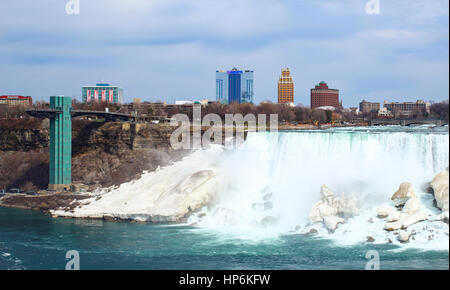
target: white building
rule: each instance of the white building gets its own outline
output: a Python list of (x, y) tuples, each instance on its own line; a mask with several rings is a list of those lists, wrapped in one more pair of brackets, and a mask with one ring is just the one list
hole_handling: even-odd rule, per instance
[(333, 111), (337, 110), (336, 109), (335, 107), (331, 106), (321, 106), (323, 107), (318, 107), (314, 109), (318, 110)]
[(383, 117), (393, 117), (393, 116), (392, 112), (385, 107), (381, 107), (383, 108), (380, 108), (378, 112), (378, 116)]

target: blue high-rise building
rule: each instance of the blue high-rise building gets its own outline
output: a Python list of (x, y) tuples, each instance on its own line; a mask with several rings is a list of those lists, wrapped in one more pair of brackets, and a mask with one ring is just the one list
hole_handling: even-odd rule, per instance
[(234, 103), (241, 103), (241, 76), (243, 72), (236, 69), (232, 69), (234, 70), (228, 72), (228, 102), (229, 104)]
[(216, 71), (216, 101), (226, 104), (237, 103), (253, 103), (253, 71), (248, 70), (244, 71), (241, 71), (235, 68), (230, 71)]
[(241, 103), (253, 103), (253, 94), (254, 96), (253, 89), (253, 81), (254, 83), (253, 76), (253, 71), (245, 71), (241, 76)]
[(221, 71), (216, 71), (216, 101), (224, 104), (228, 103), (228, 76), (227, 72)]

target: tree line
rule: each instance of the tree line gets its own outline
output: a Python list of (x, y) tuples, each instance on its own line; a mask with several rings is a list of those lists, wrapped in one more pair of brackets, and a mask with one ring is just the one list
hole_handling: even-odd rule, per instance
[[(377, 112), (372, 112), (358, 115), (354, 112), (345, 110), (338, 108), (334, 111), (318, 109), (313, 110), (301, 104), (293, 107), (287, 105), (268, 102), (264, 102), (257, 105), (248, 103), (236, 104), (230, 104), (212, 103), (202, 107), (202, 117), (208, 114), (213, 113), (219, 115), (224, 120), (226, 114), (240, 114), (244, 115), (251, 114), (265, 114), (268, 121), (270, 118), (269, 114), (278, 114), (278, 121), (288, 123), (303, 123), (307, 124), (316, 123), (344, 122), (359, 121), (378, 118)], [(176, 114), (186, 114), (192, 121), (193, 109), (192, 105), (166, 105), (159, 103), (124, 104), (90, 103), (81, 103), (74, 98), (73, 105), (73, 109), (81, 110), (105, 111), (106, 107), (111, 112), (118, 112), (131, 114), (137, 112), (138, 115), (153, 116), (170, 118)], [(27, 114), (24, 107), (9, 107), (2, 105), (0, 108), (0, 127), (8, 128), (13, 125), (8, 120), (15, 119), (22, 120), (20, 126), (32, 128), (36, 126), (36, 121), (28, 121), (34, 119)], [(412, 117), (417, 119), (424, 118), (432, 118), (444, 120), (448, 122), (449, 118), (449, 103), (447, 99), (446, 101), (431, 104), (430, 112), (422, 111), (414, 111)], [(49, 104), (45, 102), (36, 102), (32, 107), (38, 109), (44, 109), (49, 108)], [(393, 112), (395, 118), (400, 118), (405, 117), (397, 112)]]

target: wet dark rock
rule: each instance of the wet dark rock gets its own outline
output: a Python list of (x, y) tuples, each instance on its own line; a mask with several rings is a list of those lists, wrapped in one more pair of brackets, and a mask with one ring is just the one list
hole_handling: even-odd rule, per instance
[(104, 215), (103, 218), (103, 220), (108, 221), (117, 221), (117, 220), (114, 216), (110, 215)]
[(433, 187), (432, 189), (431, 182), (427, 182), (422, 185), (422, 190), (427, 193), (432, 194), (434, 194)]
[(3, 198), (0, 202), (0, 206), (20, 208), (26, 209), (37, 210), (45, 212), (49, 212), (51, 210), (62, 209), (70, 211), (74, 209), (81, 204), (78, 202), (91, 197), (86, 195), (70, 194), (54, 194), (45, 194), (36, 196), (18, 195), (8, 195)]

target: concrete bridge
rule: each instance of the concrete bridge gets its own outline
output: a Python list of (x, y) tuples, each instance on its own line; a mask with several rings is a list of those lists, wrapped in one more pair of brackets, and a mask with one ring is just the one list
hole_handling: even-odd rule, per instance
[(368, 121), (369, 125), (369, 126), (386, 125), (396, 125), (407, 126), (412, 125), (429, 124), (433, 124), (437, 126), (442, 126), (447, 124), (449, 123), (442, 120), (436, 119), (373, 119)]

